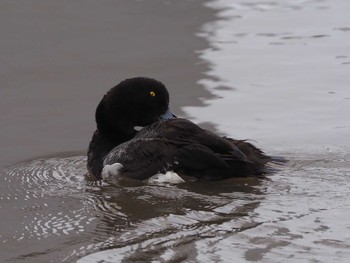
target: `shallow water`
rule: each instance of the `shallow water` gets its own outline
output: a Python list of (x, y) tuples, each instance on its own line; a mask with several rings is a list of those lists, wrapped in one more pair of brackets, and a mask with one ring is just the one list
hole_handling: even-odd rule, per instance
[(174, 186), (133, 186), (115, 187), (99, 181), (92, 181), (84, 176), (86, 157), (51, 158), (32, 161), (14, 166), (2, 172), (1, 183), (1, 209), (7, 213), (1, 217), (7, 224), (0, 232), (4, 259), (19, 261), (23, 259), (35, 262), (71, 262), (77, 260), (81, 262), (159, 261), (230, 262), (234, 257), (236, 261), (291, 262), (345, 262), (350, 255), (350, 234), (348, 221), (350, 208), (348, 178), (350, 171), (349, 155), (324, 160), (324, 156), (307, 156), (289, 157), (290, 161), (281, 171), (265, 180), (245, 179), (237, 179), (214, 183), (187, 183)]
[[(2, 162), (9, 165), (0, 172), (0, 203), (1, 225), (0, 232), (1, 262), (146, 262), (347, 262), (350, 257), (350, 198), (349, 119), (350, 101), (349, 78), (350, 6), (347, 1), (251, 1), (231, 2), (218, 0), (209, 2), (189, 1), (191, 7), (171, 1), (160, 4), (152, 1), (149, 7), (167, 10), (174, 21), (181, 12), (185, 19), (194, 18), (196, 13), (207, 14), (198, 21), (192, 21), (191, 36), (195, 33), (208, 44), (205, 48), (200, 40), (185, 37), (180, 31), (173, 33), (185, 43), (192, 43), (198, 58), (191, 63), (184, 63), (193, 76), (184, 78), (185, 83), (193, 83), (194, 87), (204, 87), (207, 92), (188, 91), (177, 82), (183, 73), (180, 66), (173, 68), (173, 72), (162, 72), (156, 61), (163, 60), (163, 53), (145, 56), (146, 61), (155, 56), (147, 71), (168, 78), (172, 97), (189, 117), (198, 122), (209, 121), (216, 126), (219, 132), (239, 138), (251, 138), (269, 154), (285, 156), (290, 161), (275, 174), (264, 180), (238, 179), (212, 183), (186, 183), (175, 186), (154, 186), (125, 183), (124, 187), (112, 186), (86, 176), (86, 157), (82, 154), (56, 154), (12, 165), (9, 163), (19, 161), (26, 152), (29, 159), (38, 154), (46, 155), (52, 145), (45, 147), (46, 139), (36, 146), (35, 128), (29, 125), (30, 140), (25, 141), (27, 149), (20, 154), (21, 140), (11, 148), (12, 152)], [(91, 118), (92, 113), (75, 123), (75, 117), (80, 115), (82, 110), (74, 110), (70, 117), (71, 127), (79, 126), (67, 142), (60, 142), (61, 131), (59, 125), (49, 128), (50, 134), (57, 137), (58, 150), (82, 150), (90, 138), (90, 123), (84, 126), (82, 120)], [(23, 120), (43, 121), (51, 119), (64, 123), (65, 109), (59, 107), (35, 119), (37, 112), (48, 107), (43, 104), (31, 114), (16, 116), (13, 112), (28, 111), (26, 105), (18, 104), (18, 111), (10, 109), (2, 124), (14, 124), (16, 129), (23, 129)], [(141, 1), (125, 1), (123, 17), (127, 17), (148, 5)], [(92, 87), (87, 87), (87, 104), (94, 106), (109, 86), (105, 89), (92, 92)], [(28, 81), (35, 95), (40, 93), (28, 78), (21, 79), (17, 82)], [(8, 135), (8, 143), (18, 139), (16, 132)], [(48, 75), (44, 82), (54, 82), (57, 76)], [(50, 99), (54, 90), (59, 90), (57, 86), (43, 96)], [(198, 102), (197, 96), (203, 96), (201, 107), (194, 107)], [(73, 103), (79, 96), (78, 88), (72, 95)], [(45, 12), (52, 12), (50, 5), (40, 7)], [(98, 14), (109, 7), (96, 7)], [(89, 71), (102, 65), (96, 62)], [(10, 88), (5, 95), (14, 96)], [(2, 155), (6, 155), (7, 148), (2, 147)], [(45, 136), (43, 128), (38, 137)], [(114, 68), (109, 63), (104, 69)], [(105, 24), (100, 20), (96, 19), (96, 23)], [(87, 1), (89, 7), (95, 3)], [(13, 84), (8, 76), (7, 81)]]

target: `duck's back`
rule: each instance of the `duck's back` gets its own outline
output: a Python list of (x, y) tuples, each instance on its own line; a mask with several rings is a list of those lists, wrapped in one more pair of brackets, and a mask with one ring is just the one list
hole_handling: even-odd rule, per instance
[(104, 165), (109, 165), (115, 163), (121, 163), (123, 167), (121, 174), (125, 176), (143, 180), (159, 172), (174, 171), (197, 179), (218, 180), (232, 177), (251, 176), (261, 175), (265, 173), (264, 165), (268, 162), (269, 158), (258, 149), (249, 143), (221, 137), (199, 127), (187, 119), (175, 119), (159, 121), (142, 129), (133, 139), (114, 148), (105, 158)]

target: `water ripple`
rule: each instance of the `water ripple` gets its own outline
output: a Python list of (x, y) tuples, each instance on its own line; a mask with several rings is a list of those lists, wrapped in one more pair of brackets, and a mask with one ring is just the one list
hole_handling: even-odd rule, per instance
[[(258, 189), (261, 183), (259, 180), (241, 179), (213, 184), (206, 182), (189, 183), (172, 187), (144, 185), (119, 187), (90, 179), (86, 174), (86, 158), (81, 156), (40, 159), (19, 164), (1, 171), (0, 197), (2, 216), (2, 220), (9, 227), (0, 229), (1, 240), (6, 250), (6, 259), (21, 260), (32, 258), (43, 261), (54, 258), (68, 262), (97, 251), (113, 249), (124, 250), (129, 255), (124, 258), (143, 257), (145, 253), (155, 253), (160, 256), (168, 247), (185, 245), (200, 239), (234, 232), (256, 225), (245, 220), (232, 223), (233, 218), (243, 218), (250, 214), (264, 197)], [(11, 245), (16, 242), (16, 249)], [(20, 219), (14, 221), (14, 217)]]

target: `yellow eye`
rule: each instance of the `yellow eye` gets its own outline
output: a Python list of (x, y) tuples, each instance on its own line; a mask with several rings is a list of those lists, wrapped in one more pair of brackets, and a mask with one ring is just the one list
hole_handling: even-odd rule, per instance
[(153, 91), (151, 91), (150, 94), (152, 97), (156, 96), (156, 93)]

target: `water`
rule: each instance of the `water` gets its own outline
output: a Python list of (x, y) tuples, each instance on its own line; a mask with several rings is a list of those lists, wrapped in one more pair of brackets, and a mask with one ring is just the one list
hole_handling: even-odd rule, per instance
[(350, 3), (343, 1), (318, 1), (280, 1), (276, 2), (250, 1), (235, 2), (215, 1), (209, 5), (223, 11), (219, 12), (221, 19), (204, 25), (204, 30), (200, 35), (209, 39), (210, 47), (200, 52), (200, 57), (211, 65), (205, 77), (199, 80), (206, 88), (216, 95), (216, 99), (206, 100), (208, 107), (185, 107), (185, 111), (197, 121), (212, 121), (217, 123), (220, 131), (240, 137), (255, 138), (264, 148), (285, 149), (301, 151), (324, 151), (325, 147), (348, 150), (350, 145), (347, 139), (350, 129), (350, 120), (345, 116), (350, 109), (349, 69), (350, 61), (349, 48), (350, 30), (349, 26), (350, 20), (343, 12), (350, 9)]
[(13, 261), (29, 260), (40, 262), (71, 262), (77, 260), (81, 262), (159, 261), (229, 262), (233, 257), (239, 262), (259, 261), (268, 262), (327, 262), (335, 261), (344, 263), (350, 254), (350, 239), (348, 219), (350, 210), (348, 177), (350, 170), (347, 154), (342, 159), (337, 156), (325, 161), (324, 156), (299, 156), (299, 159), (292, 159), (283, 170), (266, 180), (238, 179), (214, 183), (195, 183), (166, 187), (149, 185), (117, 187), (87, 178), (84, 174), (86, 157), (51, 158), (32, 161), (9, 168), (2, 172), (1, 192), (0, 196), (3, 222), (7, 222), (7, 226), (1, 229), (2, 249), (7, 257)]
[[(286, 156), (290, 161), (275, 174), (264, 180), (238, 179), (212, 183), (203, 182), (181, 184), (176, 186), (136, 185), (127, 183), (121, 188), (87, 177), (85, 154), (56, 154), (11, 165), (9, 163), (21, 160), (23, 143), (12, 143), (12, 152), (8, 157), (6, 147), (2, 147), (3, 163), (8, 165), (0, 173), (0, 201), (1, 217), (0, 240), (1, 262), (150, 262), (347, 262), (350, 256), (350, 202), (349, 119), (349, 67), (350, 20), (348, 16), (350, 5), (347, 1), (240, 1), (217, 1), (208, 2), (187, 1), (181, 4), (172, 1), (159, 3), (138, 1), (119, 2), (125, 9), (121, 12), (126, 18), (138, 10), (167, 10), (171, 21), (181, 14), (187, 19), (198, 17), (192, 22), (193, 30), (189, 35), (175, 29), (177, 37), (186, 43), (193, 43), (199, 57), (191, 63), (185, 63), (194, 76), (184, 78), (184, 83), (193, 83), (194, 88), (205, 87), (204, 94), (196, 91), (187, 92), (187, 86), (179, 85), (177, 76), (183, 75), (181, 67), (173, 67), (173, 72), (161, 73), (155, 61), (163, 61), (163, 54), (158, 54), (147, 71), (156, 75), (165, 75), (176, 108), (180, 107), (195, 122), (212, 122), (220, 133), (239, 138), (251, 138), (269, 154)], [(79, 89), (74, 91), (71, 121), (72, 134), (67, 142), (61, 142), (59, 136), (67, 127), (60, 124), (49, 129), (51, 135), (57, 136), (56, 143), (67, 150), (83, 150), (89, 139), (91, 127), (74, 122), (74, 117), (82, 115), (88, 119), (94, 116), (73, 108), (94, 107), (104, 91), (97, 90), (93, 97), (89, 85), (81, 96), (87, 99), (75, 106)], [(8, 105), (9, 109), (6, 119), (1, 119), (2, 124), (14, 123), (13, 130), (21, 128), (25, 119), (40, 121), (45, 116), (17, 116), (13, 113), (28, 110), (25, 105), (17, 104), (17, 112)], [(46, 155), (52, 146), (36, 145), (35, 129), (28, 124), (28, 135), (31, 140), (25, 141), (27, 158), (31, 158), (34, 152)], [(58, 115), (46, 114), (45, 118), (61, 121), (66, 112), (62, 108)], [(88, 8), (93, 6), (98, 14), (106, 9), (87, 1)], [(19, 134), (10, 131), (7, 142), (14, 142)], [(17, 82), (28, 81), (28, 85), (35, 84), (19, 74)], [(40, 7), (46, 12), (52, 12), (50, 4)], [(90, 74), (100, 65), (95, 61)], [(170, 24), (164, 23), (164, 37)], [(16, 96), (9, 89), (5, 95)], [(112, 72), (112, 64), (104, 66)], [(40, 94), (33, 86), (31, 90)], [(79, 132), (73, 132), (76, 125)]]

